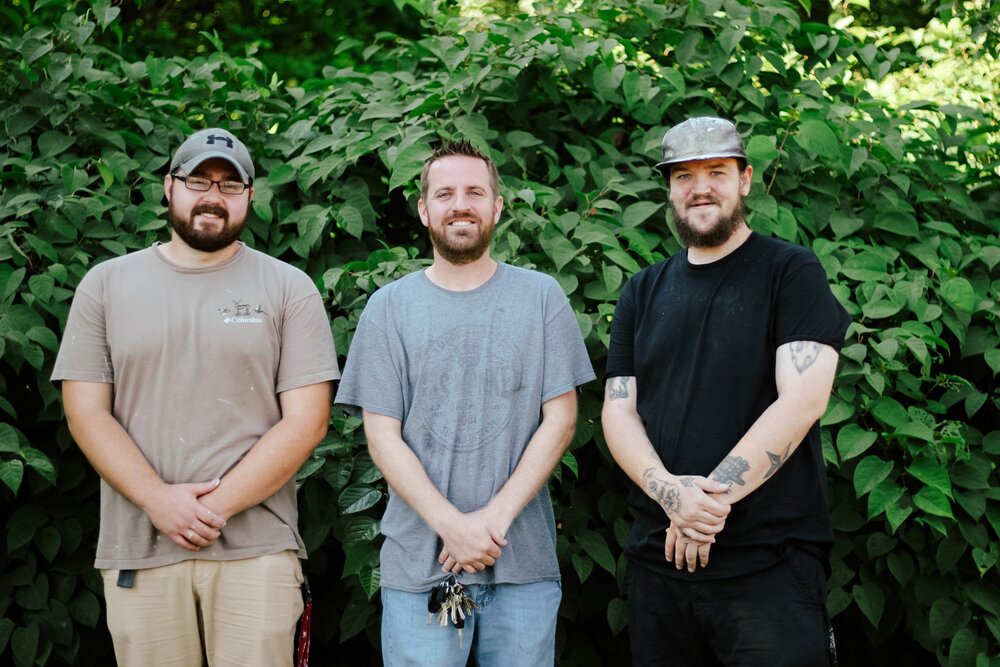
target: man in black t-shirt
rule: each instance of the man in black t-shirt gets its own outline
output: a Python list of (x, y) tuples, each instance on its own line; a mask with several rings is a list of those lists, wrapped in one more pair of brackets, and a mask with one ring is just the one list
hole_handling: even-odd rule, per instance
[(607, 442), (615, 459), (635, 483), (629, 499), (637, 517), (626, 543), (631, 644), (635, 665), (829, 665), (832, 643), (825, 606), (827, 555), (832, 539), (818, 421), (826, 408), (849, 319), (829, 288), (823, 268), (811, 250), (757, 234), (748, 227), (743, 200), (750, 190), (753, 173), (735, 125), (721, 118), (692, 118), (668, 130), (663, 141), (663, 161), (656, 166), (668, 180), (677, 232), (687, 249), (634, 275), (621, 293), (612, 325), (602, 419)]

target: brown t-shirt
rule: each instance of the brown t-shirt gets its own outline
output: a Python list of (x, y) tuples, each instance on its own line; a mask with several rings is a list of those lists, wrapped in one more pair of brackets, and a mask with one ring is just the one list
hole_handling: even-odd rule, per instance
[[(290, 265), (242, 245), (226, 264), (191, 270), (168, 262), (156, 246), (99, 264), (87, 273), (77, 289), (52, 376), (53, 381), (71, 380), (114, 384), (113, 413), (163, 480), (169, 483), (202, 482), (225, 476), (280, 418), (279, 392), (340, 378), (329, 322), (318, 290), (307, 275)], [(96, 562), (98, 568), (142, 569), (175, 563), (193, 557), (157, 531), (143, 511), (101, 481), (101, 521)], [(197, 553), (199, 559), (232, 560), (296, 549), (302, 558), (306, 553), (298, 531), (295, 487), (293, 479), (266, 501), (231, 518), (218, 541)]]

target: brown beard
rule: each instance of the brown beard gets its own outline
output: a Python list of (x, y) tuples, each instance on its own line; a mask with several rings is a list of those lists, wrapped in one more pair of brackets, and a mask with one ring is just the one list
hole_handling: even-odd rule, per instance
[[(216, 252), (229, 246), (239, 239), (245, 224), (245, 218), (230, 226), (228, 212), (222, 207), (209, 204), (195, 206), (186, 220), (179, 217), (175, 212), (172, 206), (168, 207), (168, 219), (173, 230), (185, 244), (195, 250), (208, 253)], [(216, 215), (222, 218), (223, 224), (220, 230), (208, 232), (196, 229), (192, 222), (193, 218), (197, 215), (206, 213)]]
[[(458, 219), (466, 219), (470, 216), (461, 216), (448, 219), (444, 223), (444, 229), (440, 232), (432, 223), (427, 226), (433, 246), (442, 257), (449, 262), (456, 265), (468, 264), (478, 259), (488, 251), (492, 239), (493, 225), (481, 232), (475, 242), (470, 245), (456, 245), (447, 238), (447, 225), (452, 221)], [(477, 225), (483, 229), (481, 220), (476, 219)]]
[(719, 247), (729, 240), (739, 227), (746, 222), (746, 210), (744, 198), (740, 197), (738, 204), (730, 216), (721, 216), (714, 226), (705, 232), (701, 232), (695, 229), (689, 224), (687, 216), (682, 216), (671, 202), (678, 236), (685, 247), (704, 248), (710, 248)]

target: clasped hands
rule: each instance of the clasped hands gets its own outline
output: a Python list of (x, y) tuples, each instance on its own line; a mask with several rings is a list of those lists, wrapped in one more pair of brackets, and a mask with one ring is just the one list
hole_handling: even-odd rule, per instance
[(175, 484), (164, 484), (152, 492), (142, 508), (156, 528), (183, 549), (190, 551), (198, 551), (209, 546), (219, 538), (226, 521), (218, 507), (211, 510), (209, 496), (220, 485), (220, 480), (216, 479), (208, 482)]
[(674, 563), (677, 569), (686, 569), (693, 573), (699, 565), (704, 568), (708, 565), (710, 550), (716, 536), (722, 531), (732, 505), (723, 501), (729, 490), (729, 485), (702, 477), (684, 476), (678, 478), (681, 485), (680, 510), (668, 516), (671, 521), (666, 530), (664, 553), (666, 562)]
[(470, 574), (482, 571), (495, 564), (502, 554), (502, 548), (508, 544), (506, 536), (511, 521), (502, 518), (499, 512), (488, 506), (477, 511), (461, 514), (446, 522), (442, 530), (438, 531), (444, 545), (438, 558), (442, 571), (456, 573), (463, 571)]

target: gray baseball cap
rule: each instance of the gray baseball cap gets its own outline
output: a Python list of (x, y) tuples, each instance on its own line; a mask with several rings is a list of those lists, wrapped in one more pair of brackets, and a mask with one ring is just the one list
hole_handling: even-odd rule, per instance
[(234, 166), (245, 183), (251, 183), (255, 177), (254, 165), (246, 146), (229, 131), (219, 128), (209, 128), (194, 133), (183, 142), (174, 155), (170, 165), (171, 174), (179, 169), (189, 174), (200, 164), (206, 160), (213, 158), (225, 159)]
[(669, 176), (669, 166), (681, 162), (714, 158), (736, 158), (747, 159), (742, 139), (735, 125), (730, 121), (716, 117), (696, 117), (687, 120), (669, 129), (662, 139), (663, 160), (655, 166), (665, 176)]

